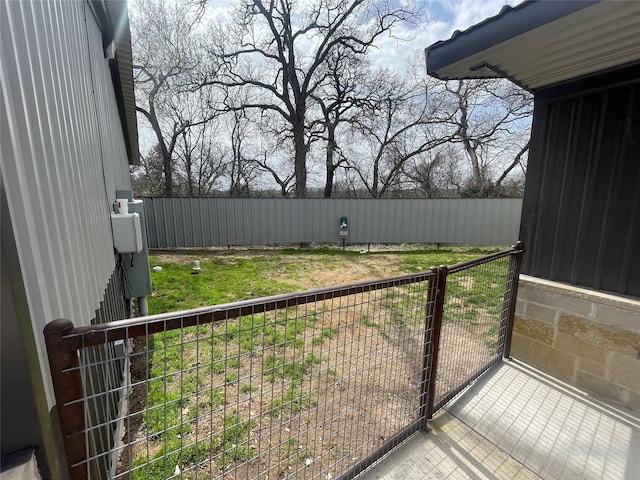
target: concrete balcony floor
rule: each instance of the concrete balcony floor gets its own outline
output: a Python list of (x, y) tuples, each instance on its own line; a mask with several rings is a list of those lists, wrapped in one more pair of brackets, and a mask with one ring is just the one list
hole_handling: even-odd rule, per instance
[(572, 387), (516, 361), (510, 361), (501, 364), (486, 374), (430, 422), (431, 432), (416, 434), (360, 476), (357, 480), (472, 479), (544, 479), (548, 480), (593, 479), (640, 479), (640, 417), (603, 403)]

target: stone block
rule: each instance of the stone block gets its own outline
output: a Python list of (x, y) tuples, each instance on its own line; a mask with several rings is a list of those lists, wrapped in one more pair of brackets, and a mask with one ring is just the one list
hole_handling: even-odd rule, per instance
[(629, 391), (628, 399), (625, 401), (624, 405), (628, 408), (637, 413), (640, 413), (640, 393), (637, 393), (633, 391)]
[(544, 357), (541, 362), (541, 370), (559, 379), (569, 383), (573, 383), (576, 371), (577, 360), (576, 356), (567, 352), (563, 352), (553, 349), (552, 349), (550, 354)]
[(516, 305), (515, 314), (521, 316), (525, 314), (527, 301), (521, 301), (519, 296), (516, 302), (516, 303)]
[(527, 318), (537, 320), (541, 322), (544, 322), (550, 325), (555, 325), (559, 316), (560, 312), (556, 309), (533, 303), (528, 303), (526, 309), (526, 314)]
[(551, 308), (575, 315), (587, 318), (591, 317), (592, 313), (592, 302), (583, 298), (573, 296), (561, 291), (555, 292), (548, 289), (534, 286), (530, 286), (527, 295), (527, 300), (534, 303), (547, 306)]
[(583, 357), (579, 358), (577, 369), (580, 371), (605, 378), (606, 373), (607, 369), (606, 363), (598, 361)]
[(609, 353), (612, 351), (604, 347), (586, 341), (579, 337), (572, 335), (568, 335), (564, 333), (558, 333), (555, 339), (554, 347), (559, 350), (564, 351), (598, 362), (605, 366)]
[(617, 327), (633, 331), (640, 334), (640, 310), (617, 308), (605, 305), (596, 305), (595, 320), (599, 323)]
[(524, 335), (518, 334), (515, 330), (512, 337), (511, 352), (511, 356), (533, 366), (537, 363), (539, 358), (544, 355), (545, 351), (551, 348), (549, 345), (545, 345), (534, 341), (530, 338)]
[(561, 380), (573, 384), (577, 364), (578, 362), (578, 357), (570, 353), (559, 351), (546, 344), (534, 340), (518, 333), (514, 333), (512, 340), (512, 344), (511, 355), (515, 358)]
[(545, 344), (552, 345), (554, 338), (554, 327), (546, 323), (531, 319), (518, 316), (514, 317), (514, 325), (513, 330), (514, 332)]
[(592, 321), (566, 314), (564, 314), (559, 318), (558, 329), (558, 333), (575, 337), (594, 345), (598, 345), (625, 355), (632, 356), (637, 356), (640, 349), (640, 332), (627, 330), (608, 325), (603, 325)]
[(625, 406), (629, 408), (635, 408), (631, 403), (635, 402), (634, 398), (638, 398), (629, 389), (611, 382), (599, 376), (583, 371), (578, 371), (576, 375), (575, 384), (578, 387), (595, 394), (596, 397), (606, 401), (612, 401), (617, 404)]
[(607, 377), (613, 382), (629, 388), (640, 394), (640, 361), (636, 358), (619, 354), (614, 352), (609, 363), (608, 373)]

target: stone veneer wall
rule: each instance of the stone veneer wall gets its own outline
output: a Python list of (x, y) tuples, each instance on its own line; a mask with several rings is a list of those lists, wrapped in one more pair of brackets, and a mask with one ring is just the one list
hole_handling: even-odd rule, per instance
[(593, 394), (601, 399), (619, 404), (633, 410), (640, 411), (640, 301), (523, 275), (520, 279), (511, 353), (513, 357), (557, 378)]

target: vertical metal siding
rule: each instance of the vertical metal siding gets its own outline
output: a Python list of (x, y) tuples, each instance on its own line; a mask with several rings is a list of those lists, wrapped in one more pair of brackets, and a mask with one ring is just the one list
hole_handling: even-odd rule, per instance
[[(580, 82), (576, 82), (571, 96), (554, 96), (554, 90), (536, 99), (532, 143), (524, 202), (521, 237), (529, 247), (523, 261), (523, 271), (535, 276), (640, 297), (640, 261), (637, 251), (640, 239), (640, 81), (637, 67), (628, 69), (625, 82), (616, 85), (613, 80), (625, 76), (624, 72), (605, 75), (591, 82), (588, 89)], [(596, 81), (600, 84), (598, 88), (593, 88)]]
[(146, 198), (145, 203), (149, 248), (201, 247), (235, 245), (293, 244), (300, 242), (337, 243), (341, 241), (338, 230), (339, 217), (349, 217), (349, 243), (445, 243), (491, 245), (504, 245), (512, 243), (517, 239), (522, 199), (446, 199), (428, 200), (406, 199), (401, 200), (387, 199), (243, 199), (221, 198)]
[[(5, 187), (32, 319), (37, 339), (42, 370), (48, 371), (41, 333), (46, 322), (58, 317), (71, 318), (77, 324), (88, 324), (95, 316), (115, 267), (109, 214), (117, 189), (130, 189), (127, 155), (109, 68), (102, 49), (102, 35), (86, 3), (61, 1), (41, 2), (0, 2), (0, 81), (2, 101), (0, 108), (2, 144), (2, 180)], [(48, 402), (53, 405), (53, 394), (47, 388)]]

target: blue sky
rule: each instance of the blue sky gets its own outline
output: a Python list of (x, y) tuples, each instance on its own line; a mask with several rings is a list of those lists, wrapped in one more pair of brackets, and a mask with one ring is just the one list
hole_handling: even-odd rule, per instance
[(397, 40), (388, 38), (381, 42), (378, 49), (371, 57), (377, 62), (384, 64), (400, 73), (405, 68), (410, 59), (423, 54), (424, 49), (436, 41), (449, 39), (455, 30), (462, 31), (486, 19), (499, 13), (505, 5), (517, 5), (523, 0), (417, 0), (424, 2), (424, 13), (425, 21), (419, 25), (410, 28), (404, 27), (400, 36), (410, 39), (406, 42), (398, 42)]
[[(388, 36), (380, 39), (377, 44), (377, 48), (371, 51), (370, 57), (376, 66), (388, 68), (400, 74), (404, 73), (411, 62), (417, 62), (417, 68), (425, 68), (424, 49), (436, 41), (449, 39), (455, 30), (464, 30), (482, 21), (487, 18), (498, 14), (503, 7), (508, 4), (514, 6), (523, 0), (391, 0), (413, 4), (423, 5), (423, 21), (414, 25), (402, 25), (395, 33), (394, 38)], [(205, 21), (219, 20), (230, 14), (233, 8), (233, 0), (209, 0)], [(143, 120), (140, 125), (141, 140), (146, 139), (150, 131), (145, 128), (146, 124)], [(148, 142), (143, 140), (143, 145), (155, 143), (152, 138)], [(310, 2), (315, 0), (296, 0), (300, 2)]]
[[(403, 72), (412, 59), (420, 58), (425, 48), (436, 41), (450, 38), (455, 30), (464, 30), (488, 17), (498, 14), (505, 4), (516, 5), (523, 0), (394, 0), (399, 2), (423, 6), (423, 21), (416, 25), (404, 25), (397, 29), (393, 38), (388, 36), (380, 39), (375, 50), (371, 54), (371, 58), (376, 64), (387, 67), (399, 73)], [(232, 0), (210, 0), (207, 16), (211, 17), (224, 17), (232, 8)], [(311, 0), (297, 0), (302, 2)]]

